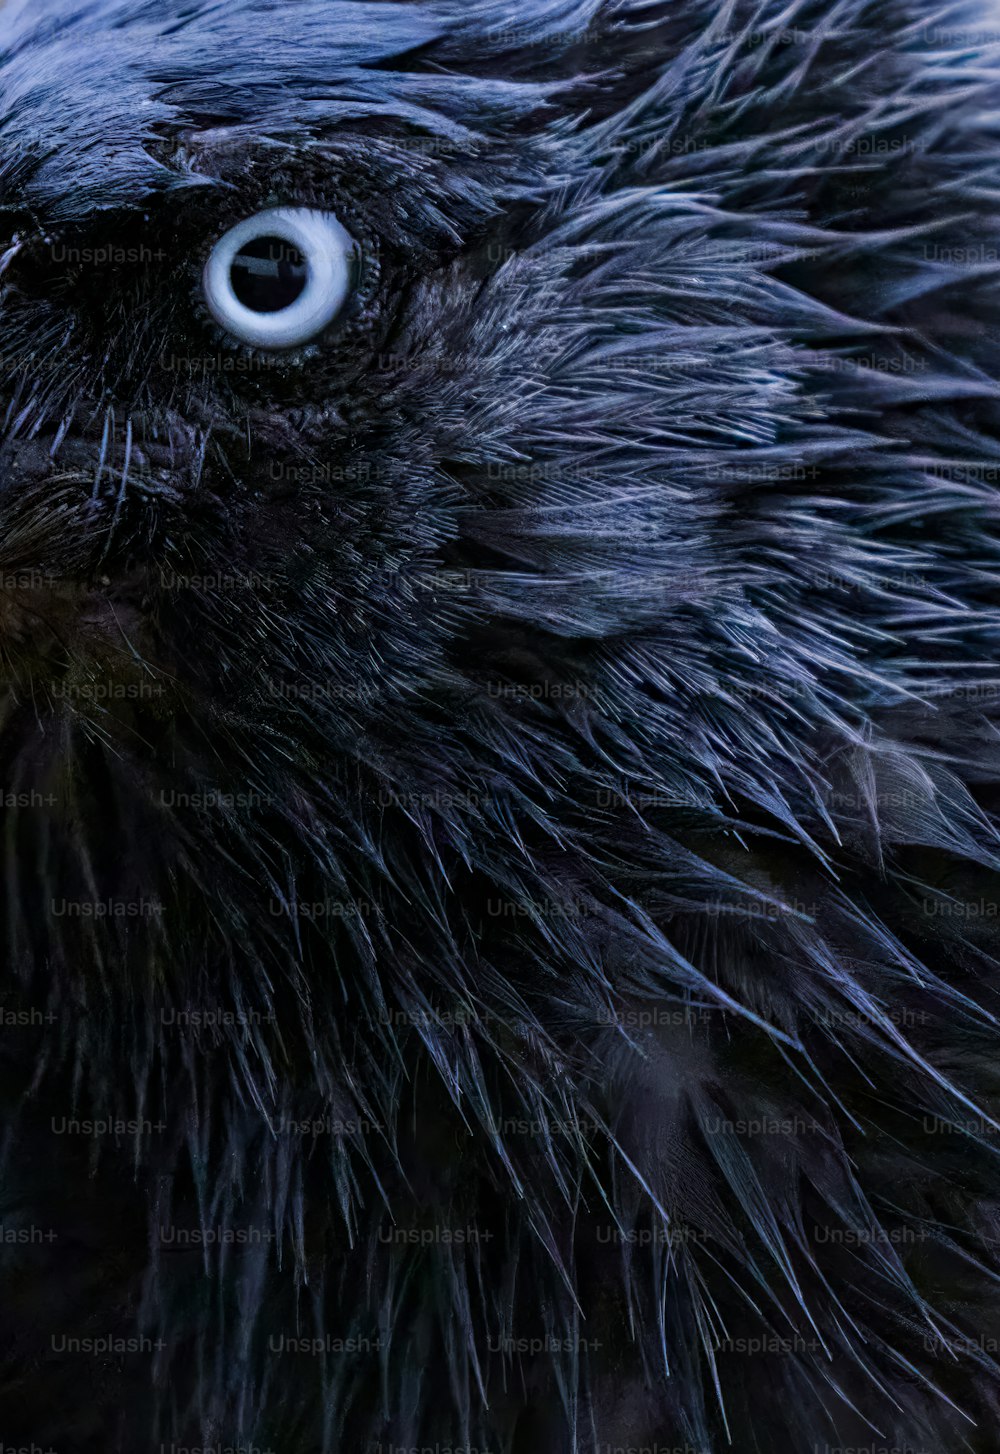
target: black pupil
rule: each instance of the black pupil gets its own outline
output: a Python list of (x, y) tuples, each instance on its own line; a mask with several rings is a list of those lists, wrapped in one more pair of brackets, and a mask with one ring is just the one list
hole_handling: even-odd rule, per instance
[(268, 313), (281, 311), (295, 302), (305, 288), (307, 271), (304, 257), (293, 244), (275, 236), (263, 236), (246, 243), (235, 257), (231, 269), (231, 282), (234, 293), (240, 302), (255, 312)]

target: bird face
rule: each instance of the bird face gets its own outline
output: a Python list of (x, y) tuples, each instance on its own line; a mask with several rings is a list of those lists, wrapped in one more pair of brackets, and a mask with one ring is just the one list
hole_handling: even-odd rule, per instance
[[(474, 577), (496, 563), (475, 519), (522, 494), (530, 457), (516, 436), (538, 387), (540, 272), (560, 278), (575, 265), (572, 238), (557, 262), (519, 270), (510, 229), (527, 238), (553, 190), (553, 143), (542, 139), (543, 87), (427, 74), (417, 56), (439, 28), (421, 9), (345, 6), (300, 8), (294, 44), (285, 45), (278, 10), (254, 6), (239, 20), (212, 14), (210, 54), (201, 28), (134, 19), (133, 7), (6, 14), (3, 276), (5, 434), (2, 455), (3, 676), (12, 711), (10, 749), (32, 779), (123, 772), (121, 808), (138, 835), (226, 833), (226, 824), (159, 827), (158, 799), (174, 791), (179, 749), (187, 791), (219, 787), (229, 740), (256, 744), (226, 789), (265, 798), (276, 817), (327, 812), (339, 791), (363, 794), (350, 816), (379, 794), (434, 795), (469, 791), (470, 750), (438, 744), (418, 769), (453, 701), (488, 694), (456, 669), (451, 648), (488, 620)], [(287, 740), (279, 755), (298, 782), (262, 788), (267, 746)], [(405, 722), (402, 735), (409, 768), (385, 744)], [(96, 69), (83, 83), (76, 63), (86, 44)]]
[[(419, 127), (366, 117), (378, 107), (332, 102), (327, 120), (286, 115), (261, 134), (245, 124), (192, 125), (182, 111), (147, 131), (141, 106), (134, 131), (90, 176), (70, 178), (76, 164), (88, 175), (91, 136), (115, 131), (112, 119), (98, 113), (82, 118), (77, 163), (64, 153), (65, 170), (25, 155), (25, 184), (12, 187), (5, 258), (6, 400), (4, 567), (15, 592), (41, 589), (76, 612), (80, 631), (62, 644), (66, 666), (87, 656), (90, 631), (116, 619), (138, 634), (134, 656), (114, 627), (114, 647), (174, 683), (185, 647), (174, 627), (211, 616), (235, 626), (244, 608), (293, 612), (309, 601), (349, 652), (352, 632), (374, 646), (381, 627), (364, 602), (380, 602), (383, 627), (412, 617), (421, 598), (409, 577), (436, 564), (455, 539), (459, 492), (441, 445), (420, 422), (431, 371), (427, 335), (445, 321), (427, 290), (442, 287), (459, 245), (499, 210), (480, 179), (455, 175), (438, 187), (442, 160), (410, 162)], [(306, 275), (302, 298), (271, 297), (259, 268), (278, 245), (290, 253), (275, 264), (293, 290), (296, 266)], [(46, 637), (42, 628), (24, 631), (26, 655), (11, 662), (44, 689), (29, 662)], [(210, 650), (195, 671), (218, 685), (221, 660)], [(452, 275), (450, 307), (469, 295), (471, 278)], [(55, 40), (53, 68), (70, 59), (69, 42)], [(486, 140), (468, 170), (486, 169)]]
[[(529, 836), (554, 832), (546, 800), (571, 771), (571, 817), (619, 788), (619, 749), (595, 772), (577, 758), (603, 700), (624, 688), (607, 643), (657, 630), (659, 662), (636, 664), (624, 712), (642, 717), (646, 744), (668, 748), (684, 703), (648, 711), (649, 676), (688, 677), (694, 618), (725, 634), (732, 592), (710, 536), (722, 495), (707, 480), (704, 447), (714, 434), (771, 432), (760, 382), (782, 349), (721, 321), (743, 283), (726, 254), (662, 323), (657, 259), (674, 250), (683, 270), (698, 206), (664, 197), (653, 217), (639, 193), (620, 186), (610, 207), (597, 185), (621, 160), (613, 129), (581, 139), (581, 83), (551, 77), (569, 71), (562, 32), (520, 54), (484, 13), (472, 28), (431, 17), (421, 6), (300, 7), (292, 44), (274, 7), (154, 21), (140, 6), (6, 12), (2, 286), (5, 433), (0, 460), (0, 564), (5, 578), (3, 659), (14, 775), (114, 801), (119, 831), (136, 850), (129, 868), (98, 874), (105, 897), (173, 876), (197, 843), (221, 862), (256, 860), (263, 843), (298, 876), (336, 877), (344, 900), (378, 904), (389, 879), (370, 845), (384, 830), (506, 877)], [(58, 824), (45, 880), (78, 894), (97, 858), (102, 815), (73, 808)], [(691, 763), (674, 743), (656, 763), (657, 792), (697, 802), (714, 770)], [(220, 820), (177, 810), (206, 793), (253, 800), (255, 809)], [(730, 666), (756, 662), (739, 642), (725, 646)], [(76, 71), (81, 46), (94, 58), (85, 84)], [(432, 43), (449, 74), (425, 65)]]

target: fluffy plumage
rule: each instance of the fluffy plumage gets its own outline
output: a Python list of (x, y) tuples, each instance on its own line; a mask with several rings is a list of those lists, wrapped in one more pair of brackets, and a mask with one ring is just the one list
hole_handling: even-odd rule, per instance
[[(7, 965), (2, 1041), (5, 1306), (0, 1434), (89, 1453), (185, 1444), (254, 1445), (287, 1454), (456, 1446), (508, 1454), (650, 1446), (693, 1454), (858, 1447), (982, 1453), (998, 1448), (997, 682), (997, 38), (982, 7), (862, 0), (828, 3), (392, 3), (9, 0), (0, 13), (0, 266), (5, 436), (0, 459), (0, 599)], [(333, 343), (278, 360), (240, 352), (206, 318), (197, 277), (214, 238), (262, 205), (329, 206), (361, 240), (367, 258), (355, 310)]]

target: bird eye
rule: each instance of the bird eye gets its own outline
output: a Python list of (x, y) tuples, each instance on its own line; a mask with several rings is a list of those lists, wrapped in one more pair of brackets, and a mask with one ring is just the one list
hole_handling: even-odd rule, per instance
[(307, 343), (323, 332), (341, 311), (351, 289), (352, 265), (358, 252), (355, 242), (332, 213), (304, 208), (277, 208), (259, 212), (228, 230), (214, 247), (204, 267), (203, 286), (206, 303), (215, 321), (240, 342), (264, 349), (283, 350)]

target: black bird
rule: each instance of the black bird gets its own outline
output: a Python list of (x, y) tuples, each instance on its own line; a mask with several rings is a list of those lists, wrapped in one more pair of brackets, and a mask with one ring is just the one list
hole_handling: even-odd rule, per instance
[(76, 1454), (239, 1449), (289, 1454), (723, 1454), (954, 1454), (1000, 1450), (1000, 1162), (997, 567), (1000, 19), (985, 6), (912, 0), (427, 0), (7, 0), (0, 12), (0, 737), (5, 948), (0, 1024), (1, 1443)]

